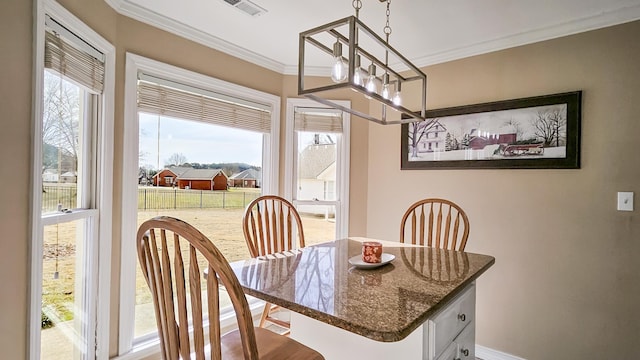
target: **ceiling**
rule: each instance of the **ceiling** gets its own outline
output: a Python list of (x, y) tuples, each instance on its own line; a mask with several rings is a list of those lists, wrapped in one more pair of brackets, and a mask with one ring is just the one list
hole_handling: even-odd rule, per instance
[[(609, 26), (640, 19), (640, 0), (412, 0), (393, 0), (390, 7), (391, 45), (416, 65), (420, 67), (535, 42)], [(352, 1), (346, 0), (301, 1), (287, 0), (250, 0), (254, 4), (266, 9), (266, 13), (253, 17), (220, 0), (106, 0), (117, 12), (283, 74), (297, 74), (298, 33), (353, 14)], [(381, 36), (385, 22), (385, 5), (377, 0), (363, 0), (360, 19)]]

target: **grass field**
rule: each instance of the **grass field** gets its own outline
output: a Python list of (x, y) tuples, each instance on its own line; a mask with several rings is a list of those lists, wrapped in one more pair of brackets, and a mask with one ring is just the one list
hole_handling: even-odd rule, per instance
[[(43, 310), (57, 322), (72, 320), (75, 291), (76, 263), (78, 247), (76, 243), (76, 232), (80, 223), (73, 222), (57, 225), (53, 225), (45, 227), (43, 266)], [(171, 209), (138, 211), (138, 224), (152, 217), (163, 215), (177, 217), (193, 225), (210, 238), (230, 262), (250, 258), (243, 235), (241, 222), (244, 210), (241, 206), (236, 208), (192, 209)], [(335, 223), (320, 217), (302, 215), (307, 246), (333, 239), (335, 231)], [(136, 282), (136, 304), (141, 305), (151, 303), (151, 297), (141, 272), (137, 265)], [(143, 333), (149, 330), (144, 328), (135, 330)], [(132, 234), (131, 242), (136, 235)], [(59, 274), (55, 278), (56, 269)]]

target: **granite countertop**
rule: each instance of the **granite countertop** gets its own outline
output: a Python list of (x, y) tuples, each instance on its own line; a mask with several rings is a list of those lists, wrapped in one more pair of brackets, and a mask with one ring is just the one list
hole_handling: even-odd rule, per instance
[(463, 290), (496, 261), (492, 256), (424, 247), (408, 246), (399, 243), (383, 242), (383, 252), (395, 255), (395, 261), (375, 269), (359, 269), (349, 265), (348, 258), (361, 254), (361, 240), (352, 238), (333, 241), (308, 247), (298, 250), (232, 263), (232, 267), (246, 293), (309, 317), (375, 340), (389, 342), (401, 340), (422, 324), (436, 311)]

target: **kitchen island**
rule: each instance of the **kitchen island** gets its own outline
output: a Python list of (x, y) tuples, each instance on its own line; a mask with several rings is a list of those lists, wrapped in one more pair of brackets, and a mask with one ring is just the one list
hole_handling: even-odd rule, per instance
[(383, 242), (383, 252), (396, 257), (391, 263), (374, 269), (362, 269), (352, 266), (348, 260), (361, 252), (363, 238), (350, 238), (320, 244), (293, 251), (232, 263), (232, 267), (247, 294), (291, 310), (291, 337), (321, 352), (327, 360), (334, 360), (361, 358), (376, 359), (400, 358), (405, 359), (439, 359), (459, 357), (473, 359), (475, 338), (475, 280), (496, 261), (491, 256), (401, 244), (394, 242)]

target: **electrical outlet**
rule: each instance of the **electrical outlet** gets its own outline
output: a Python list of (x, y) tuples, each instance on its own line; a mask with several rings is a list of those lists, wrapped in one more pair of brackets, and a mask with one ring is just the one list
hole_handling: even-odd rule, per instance
[(632, 211), (634, 210), (633, 205), (633, 197), (634, 193), (632, 192), (618, 192), (617, 210), (622, 211)]

